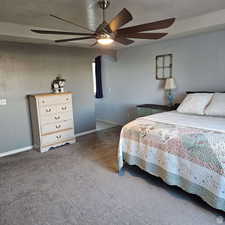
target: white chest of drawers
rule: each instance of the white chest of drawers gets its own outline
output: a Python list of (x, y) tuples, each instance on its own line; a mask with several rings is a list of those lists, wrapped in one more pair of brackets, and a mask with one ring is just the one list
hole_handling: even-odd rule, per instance
[(48, 151), (51, 147), (57, 147), (63, 145), (67, 143), (71, 144), (75, 142), (74, 129), (73, 115), (72, 98), (72, 93), (68, 92), (57, 94), (44, 94), (30, 95), (29, 97), (31, 116), (32, 122), (33, 138), (34, 148), (44, 152)]

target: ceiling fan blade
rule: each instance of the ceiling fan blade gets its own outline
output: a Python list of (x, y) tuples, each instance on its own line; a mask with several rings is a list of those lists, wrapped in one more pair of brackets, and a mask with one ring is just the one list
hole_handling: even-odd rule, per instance
[(93, 36), (89, 36), (89, 37), (73, 38), (67, 39), (55, 40), (56, 43), (65, 42), (74, 41), (85, 40), (90, 39), (94, 39), (97, 37)]
[(143, 24), (135, 26), (125, 28), (117, 30), (118, 34), (128, 34), (141, 32), (154, 30), (163, 29), (170, 27), (175, 21), (175, 18), (169, 18), (171, 19), (162, 20), (154, 22)]
[(52, 14), (50, 14), (50, 16), (62, 21), (76, 26), (89, 31), (91, 32), (95, 32), (93, 31), (88, 28), (76, 23), (71, 21), (57, 16)]
[(117, 31), (118, 29), (124, 25), (132, 20), (133, 18), (130, 12), (125, 8), (124, 9), (120, 11), (120, 13), (115, 16), (109, 24), (108, 26), (111, 30), (113, 32)]
[(114, 38), (115, 41), (120, 43), (121, 44), (125, 45), (129, 45), (133, 43), (134, 43), (134, 41), (126, 38), (125, 37), (117, 36)]
[(160, 39), (168, 34), (169, 33), (135, 33), (133, 34), (125, 34), (121, 35), (122, 37), (129, 38), (145, 39)]
[(84, 33), (70, 32), (58, 31), (42, 30), (31, 29), (31, 31), (36, 33), (43, 34), (49, 34), (64, 35), (82, 35), (80, 36), (87, 35), (94, 35), (94, 33)]
[(98, 42), (97, 41), (93, 44), (89, 46), (92, 47), (96, 46)]

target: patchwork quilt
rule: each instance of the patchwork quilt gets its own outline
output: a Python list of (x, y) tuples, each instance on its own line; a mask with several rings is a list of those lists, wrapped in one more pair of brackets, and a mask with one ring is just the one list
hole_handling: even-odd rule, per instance
[(162, 178), (167, 183), (171, 185), (176, 185), (188, 192), (198, 195), (212, 207), (225, 211), (225, 133), (220, 131), (184, 126), (177, 124), (172, 124), (153, 121), (150, 119), (141, 118), (129, 123), (123, 127), (121, 132), (118, 155), (118, 163), (119, 171), (123, 166), (124, 161), (131, 165), (136, 165), (151, 174)]

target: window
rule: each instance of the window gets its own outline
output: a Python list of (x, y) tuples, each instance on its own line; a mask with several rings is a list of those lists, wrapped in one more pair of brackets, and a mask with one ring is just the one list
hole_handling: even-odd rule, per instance
[(92, 62), (92, 68), (93, 82), (93, 87), (94, 95), (96, 95), (96, 63), (94, 62)]

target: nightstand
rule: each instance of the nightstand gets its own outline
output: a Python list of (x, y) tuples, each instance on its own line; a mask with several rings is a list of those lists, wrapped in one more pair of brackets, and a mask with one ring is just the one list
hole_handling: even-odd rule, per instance
[(169, 111), (176, 110), (178, 108), (179, 104), (174, 104), (176, 105), (169, 107), (171, 106), (164, 105), (148, 104), (145, 104), (136, 106), (137, 108), (137, 117), (142, 117), (150, 115), (157, 113), (159, 113)]

